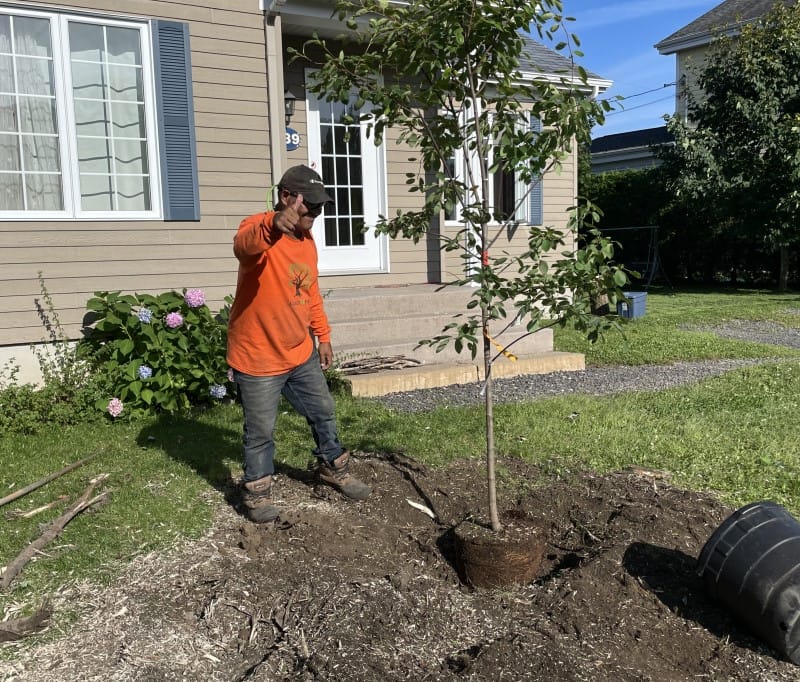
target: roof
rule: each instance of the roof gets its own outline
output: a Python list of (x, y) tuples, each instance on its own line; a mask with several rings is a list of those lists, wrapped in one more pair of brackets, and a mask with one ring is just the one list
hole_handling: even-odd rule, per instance
[(627, 149), (640, 148), (672, 142), (674, 138), (665, 126), (631, 131), (603, 136), (592, 140), (590, 150), (592, 154)]
[[(575, 69), (575, 64), (568, 58), (534, 40), (529, 35), (521, 34), (525, 42), (520, 60), (520, 70), (524, 73), (532, 73), (566, 75), (571, 74)], [(595, 80), (604, 82), (606, 87), (610, 87), (611, 83), (599, 75), (587, 70), (587, 75), (590, 81)]]
[(793, 4), (795, 0), (726, 0), (654, 45), (661, 54), (670, 54), (686, 48), (709, 44), (719, 32), (735, 33), (740, 27), (757, 19), (770, 11), (778, 1), (782, 1), (789, 5)]

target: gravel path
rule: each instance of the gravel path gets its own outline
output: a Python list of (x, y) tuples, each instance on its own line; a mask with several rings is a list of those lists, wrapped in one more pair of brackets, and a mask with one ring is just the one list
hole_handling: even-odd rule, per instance
[[(768, 358), (761, 359), (717, 360), (682, 362), (666, 365), (618, 366), (587, 369), (579, 372), (559, 372), (498, 379), (493, 383), (495, 403), (513, 402), (540, 397), (576, 393), (591, 395), (600, 395), (639, 390), (644, 391), (661, 390), (676, 386), (694, 383), (706, 378), (716, 376), (737, 368), (774, 361)], [(412, 412), (429, 410), (442, 405), (461, 406), (480, 404), (483, 400), (478, 383), (389, 394), (375, 399), (400, 412)], [(796, 348), (800, 348), (800, 330), (788, 328), (778, 324), (767, 322), (733, 321), (722, 326), (695, 328), (693, 330), (712, 332), (722, 337)]]

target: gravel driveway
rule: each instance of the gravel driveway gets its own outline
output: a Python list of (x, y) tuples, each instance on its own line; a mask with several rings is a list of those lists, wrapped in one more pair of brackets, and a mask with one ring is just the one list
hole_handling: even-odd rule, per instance
[[(659, 390), (700, 381), (745, 366), (761, 364), (772, 361), (768, 358), (732, 360), (728, 359), (682, 362), (665, 365), (620, 366), (589, 368), (583, 371), (528, 375), (498, 379), (493, 383), (495, 403), (513, 402), (545, 396), (578, 393), (590, 395), (602, 395), (637, 390)], [(384, 395), (375, 399), (400, 412), (412, 412), (429, 410), (441, 405), (460, 406), (479, 404), (483, 402), (479, 384), (465, 384)], [(794, 329), (770, 322), (732, 321), (725, 325), (697, 328), (691, 330), (710, 332), (722, 337), (800, 349), (800, 329)]]

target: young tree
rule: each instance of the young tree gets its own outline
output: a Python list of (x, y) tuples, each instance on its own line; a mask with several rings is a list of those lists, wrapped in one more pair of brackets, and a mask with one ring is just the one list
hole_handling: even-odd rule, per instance
[[(350, 115), (367, 122), (375, 143), (380, 144), (388, 128), (398, 131), (399, 141), (413, 150), (417, 172), (408, 176), (409, 191), (420, 194), (420, 208), (381, 218), (375, 229), (381, 233), (418, 240), (436, 223), (446, 208), (459, 207), (462, 229), (454, 236), (439, 235), (445, 250), (459, 252), (464, 262), (463, 274), (451, 284), (473, 284), (475, 292), (462, 319), (448, 324), (439, 336), (424, 342), (441, 349), (451, 341), (459, 352), (467, 347), (475, 357), (481, 346), (485, 371), (486, 451), (490, 523), (495, 531), (502, 529), (497, 511), (491, 363), (514, 349), (503, 347), (490, 334), (491, 321), (523, 320), (529, 333), (570, 320), (593, 338), (616, 322), (592, 314), (592, 297), (607, 291), (615, 301), (627, 279), (623, 270), (610, 265), (614, 246), (597, 233), (579, 249), (565, 249), (565, 237), (575, 237), (579, 226), (598, 220), (596, 208), (583, 202), (572, 211), (567, 235), (551, 227), (529, 227), (527, 247), (516, 253), (496, 253), (493, 248), (525, 196), (511, 209), (490, 205), (490, 182), (497, 169), (516, 174), (517, 181), (529, 187), (547, 171), (558, 169), (595, 120), (603, 120), (603, 107), (591, 98), (586, 71), (577, 65), (559, 77), (524, 81), (519, 67), (525, 44), (522, 33), (530, 31), (549, 39), (562, 30), (561, 1), (523, 2), (516, 0), (452, 0), (392, 2), (385, 0), (338, 1), (337, 14), (357, 36), (343, 50), (318, 37), (306, 44), (302, 55), (320, 68), (309, 88), (320, 97), (349, 104)], [(466, 177), (455, 170), (453, 160), (457, 152), (474, 163), (465, 164)], [(568, 35), (560, 50), (578, 42)]]
[(675, 146), (663, 148), (662, 155), (674, 194), (700, 202), (710, 214), (740, 233), (758, 237), (765, 245), (780, 254), (779, 290), (787, 287), (789, 249), (797, 246), (800, 234), (797, 217), (800, 212), (800, 4), (789, 7), (775, 2), (775, 8), (759, 20), (744, 27), (740, 35), (721, 38), (714, 43), (698, 81), (703, 94), (689, 102), (689, 121), (685, 123), (675, 116), (668, 120), (668, 126), (675, 136)]

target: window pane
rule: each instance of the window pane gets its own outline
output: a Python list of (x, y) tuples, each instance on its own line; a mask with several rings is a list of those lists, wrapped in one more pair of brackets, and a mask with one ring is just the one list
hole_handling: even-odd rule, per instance
[(13, 75), (13, 62), (11, 56), (0, 56), (0, 91), (10, 93), (15, 91)]
[(11, 53), (11, 34), (10, 17), (7, 15), (0, 15), (0, 52), (7, 53)]
[(112, 109), (113, 133), (115, 137), (136, 138), (142, 138), (146, 137), (145, 117), (144, 106), (141, 104), (132, 104), (112, 103), (111, 107)]
[(104, 37), (103, 26), (73, 22), (69, 22), (69, 40), (71, 56), (74, 59), (98, 62), (105, 60)]
[(107, 97), (105, 74), (102, 64), (96, 64), (77, 62), (72, 60), (72, 72), (73, 90), (75, 98), (80, 98), (103, 99)]
[(52, 95), (54, 91), (52, 61), (45, 59), (22, 57), (16, 57), (17, 93), (26, 94)]
[(0, 95), (0, 131), (7, 132), (17, 132), (17, 124), (15, 100), (12, 96)]
[(351, 211), (353, 215), (363, 215), (363, 211), (362, 190), (359, 188), (354, 190), (351, 194)]
[(139, 31), (134, 29), (129, 29), (117, 27), (107, 27), (108, 49), (108, 60), (115, 63), (140, 65), (142, 63)]
[(24, 210), (21, 180), (21, 174), (0, 173), (0, 210)]
[(60, 172), (59, 158), (58, 140), (55, 136), (26, 135), (22, 136), (23, 154), (23, 169), (28, 172), (35, 171)]
[(347, 129), (345, 126), (337, 125), (334, 128), (334, 152), (338, 155), (346, 153), (345, 137)]
[(140, 176), (117, 176), (117, 209), (123, 211), (141, 211), (150, 209), (150, 197), (149, 178)]
[(115, 161), (115, 165), (114, 172), (124, 174), (146, 174), (149, 172), (148, 165), (146, 143), (141, 140), (134, 140), (114, 139)]
[(103, 175), (80, 175), (81, 204), (82, 208), (87, 211), (109, 211), (113, 209), (112, 200), (113, 189), (111, 176)]
[(90, 100), (75, 100), (74, 105), (75, 116), (77, 132), (79, 136), (90, 136), (109, 137), (110, 133), (106, 103), (102, 101)]
[(111, 173), (111, 145), (110, 140), (102, 138), (96, 138), (78, 137), (78, 162), (81, 173), (90, 172)]
[(336, 218), (330, 217), (325, 217), (325, 246), (337, 246)]
[(15, 52), (18, 54), (51, 58), (52, 52), (50, 34), (50, 23), (48, 19), (29, 17), (14, 17)]
[(352, 155), (361, 155), (361, 139), (359, 127), (349, 126), (348, 152)]
[(334, 159), (331, 157), (322, 157), (322, 171), (321, 175), (324, 182), (329, 184), (333, 184), (336, 182), (334, 172)]
[(365, 224), (362, 218), (353, 218), (353, 236), (352, 241), (354, 245), (359, 246), (363, 246), (365, 243), (365, 235), (364, 230)]
[(38, 97), (19, 97), (20, 119), (22, 132), (48, 134), (57, 134), (57, 129), (55, 99)]
[(28, 200), (27, 210), (61, 210), (63, 207), (62, 201), (61, 180), (61, 175), (43, 174), (25, 174), (25, 188)]
[(333, 154), (333, 140), (332, 127), (324, 124), (321, 128), (321, 153), (330, 155)]
[(362, 185), (362, 179), (361, 158), (351, 158), (349, 162), (350, 164), (349, 171), (350, 169), (350, 182), (355, 185)]
[(351, 244), (350, 233), (350, 222), (349, 218), (338, 218), (338, 244), (348, 246)]
[(19, 140), (18, 135), (0, 134), (0, 170), (6, 171), (9, 170), (16, 171), (20, 169), (19, 152)]
[(109, 66), (110, 95), (111, 99), (128, 101), (143, 101), (143, 86), (141, 69), (137, 67), (117, 66)]
[(336, 205), (337, 211), (340, 215), (349, 214), (350, 212), (349, 192), (347, 188), (342, 188), (337, 190), (336, 195)]

